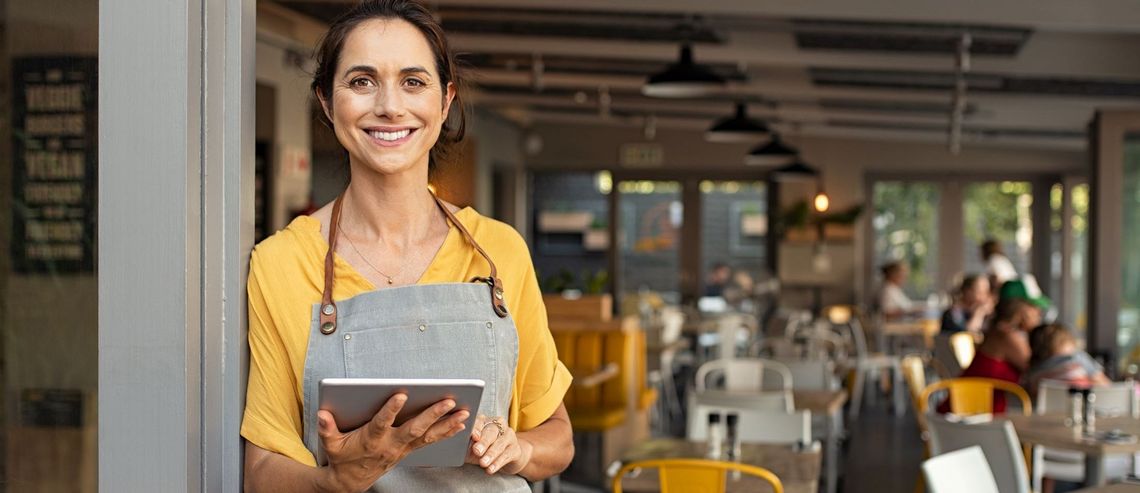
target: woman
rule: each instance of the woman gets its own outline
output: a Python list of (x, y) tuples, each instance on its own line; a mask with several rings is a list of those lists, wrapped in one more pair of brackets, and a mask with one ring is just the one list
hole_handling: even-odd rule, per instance
[[(989, 328), (985, 331), (982, 343), (978, 345), (975, 355), (969, 366), (962, 372), (961, 377), (982, 377), (1003, 380), (1016, 384), (1020, 382), (1021, 373), (1026, 370), (1031, 354), (1027, 336), (1028, 332), (1039, 325), (1041, 320), (1040, 313), (1036, 307), (1021, 299), (1007, 299), (999, 302), (994, 311), (993, 319)], [(993, 403), (993, 412), (999, 414), (1005, 412), (1006, 400), (1003, 392), (995, 391)]]
[[(351, 182), (339, 197), (310, 216), (302, 216), (254, 249), (248, 282), (251, 364), (242, 435), (246, 440), (245, 487), (254, 491), (529, 491), (526, 480), (538, 480), (561, 472), (573, 456), (571, 429), (562, 398), (570, 382), (569, 372), (558, 361), (525, 241), (508, 226), (437, 199), (428, 189), (428, 175), (447, 145), (462, 139), (464, 129), (455, 63), (441, 29), (426, 8), (410, 0), (363, 1), (333, 23), (319, 47), (312, 89), (349, 159)], [(331, 413), (316, 410), (317, 384), (325, 377), (480, 378), (486, 382), (465, 466), (458, 468), (395, 468), (403, 457), (418, 447), (459, 433), (468, 414), (464, 410), (448, 415), (455, 402), (443, 400), (398, 427), (392, 421), (407, 396), (394, 395), (369, 423), (354, 431), (340, 432)], [(320, 445), (328, 458), (318, 464), (314, 454)], [(447, 120), (453, 103), (459, 116)]]
[(1004, 254), (1002, 244), (998, 241), (991, 238), (983, 242), (980, 247), (982, 259), (986, 266), (986, 273), (990, 278), (991, 284), (995, 289), (999, 288), (1006, 282), (1019, 277), (1016, 269), (1010, 259)]
[(979, 275), (970, 275), (965, 277), (960, 287), (957, 298), (952, 306), (944, 312), (941, 322), (941, 333), (948, 334), (966, 331), (976, 336), (980, 335), (985, 319), (993, 310), (993, 299), (987, 277)]
[(908, 297), (903, 289), (909, 272), (903, 263), (895, 261), (880, 267), (883, 278), (882, 284), (876, 298), (876, 307), (886, 320), (896, 320), (904, 317), (921, 313), (925, 306), (917, 304)]

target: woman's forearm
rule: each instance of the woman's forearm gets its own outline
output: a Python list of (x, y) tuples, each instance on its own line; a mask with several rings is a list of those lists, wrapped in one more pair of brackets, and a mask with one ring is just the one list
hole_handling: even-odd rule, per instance
[(267, 451), (247, 442), (244, 475), (244, 491), (249, 492), (315, 493), (336, 490), (328, 482), (323, 468), (311, 467), (279, 454)]
[(572, 429), (565, 406), (561, 405), (549, 419), (533, 429), (517, 433), (519, 438), (527, 442), (532, 446), (531, 459), (518, 474), (530, 481), (536, 481), (550, 477), (563, 471), (568, 466), (574, 455), (574, 448), (572, 434)]

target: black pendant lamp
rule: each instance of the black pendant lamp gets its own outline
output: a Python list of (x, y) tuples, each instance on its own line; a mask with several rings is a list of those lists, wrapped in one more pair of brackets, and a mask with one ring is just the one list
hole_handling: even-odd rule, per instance
[(772, 170), (771, 175), (773, 180), (782, 182), (803, 181), (816, 180), (819, 174), (818, 170), (798, 159), (791, 163)]
[(754, 141), (768, 137), (771, 132), (763, 121), (751, 118), (747, 114), (747, 107), (745, 103), (736, 103), (734, 115), (718, 120), (705, 134), (707, 141), (725, 143)]
[(650, 76), (647, 82), (642, 88), (642, 94), (652, 97), (677, 98), (700, 96), (724, 87), (726, 83), (726, 79), (717, 74), (706, 66), (697, 64), (693, 62), (691, 45), (686, 43), (681, 46), (679, 61), (666, 67), (664, 71)]
[(773, 134), (771, 140), (754, 148), (745, 158), (745, 164), (758, 166), (783, 164), (793, 160), (798, 156), (798, 150), (783, 143), (778, 134)]

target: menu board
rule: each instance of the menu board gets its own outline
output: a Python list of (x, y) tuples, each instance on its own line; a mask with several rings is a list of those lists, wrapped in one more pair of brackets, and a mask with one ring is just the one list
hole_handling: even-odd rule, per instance
[(14, 271), (21, 273), (76, 273), (93, 272), (95, 265), (97, 175), (97, 59), (93, 57), (36, 57), (12, 59), (13, 210), (12, 260)]

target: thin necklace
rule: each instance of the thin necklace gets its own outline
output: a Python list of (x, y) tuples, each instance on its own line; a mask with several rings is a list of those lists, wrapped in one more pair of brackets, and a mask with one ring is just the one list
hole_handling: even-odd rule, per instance
[[(394, 284), (393, 276), (390, 276), (381, 271), (372, 264), (358, 249), (350, 237), (342, 229), (339, 234), (345, 238), (356, 253), (366, 264), (376, 272), (387, 279), (387, 283), (390, 285)], [(397, 271), (397, 275), (401, 274)]]

